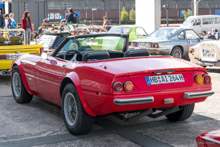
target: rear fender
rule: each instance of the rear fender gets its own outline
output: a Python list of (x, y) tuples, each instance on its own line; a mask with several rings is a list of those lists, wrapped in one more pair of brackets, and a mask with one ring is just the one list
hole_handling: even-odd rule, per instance
[(74, 72), (72, 72), (68, 74), (67, 75), (66, 77), (70, 79), (72, 81), (76, 88), (80, 99), (83, 107), (86, 112), (90, 115), (95, 117), (97, 115), (94, 113), (93, 112), (89, 106), (85, 98), (84, 97), (81, 87), (79, 76)]
[(11, 72), (13, 68), (13, 67), (17, 65), (19, 68), (21, 76), (23, 83), (23, 84), (25, 88), (29, 94), (33, 95), (33, 93), (30, 89), (28, 85), (27, 80), (23, 71), (23, 69), (19, 61), (15, 62), (17, 61), (13, 61), (11, 68)]

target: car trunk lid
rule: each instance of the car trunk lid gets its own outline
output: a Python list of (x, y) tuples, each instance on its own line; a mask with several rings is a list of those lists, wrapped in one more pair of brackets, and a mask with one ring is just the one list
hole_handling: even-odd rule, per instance
[[(105, 70), (108, 70), (112, 72), (118, 76), (127, 75), (134, 84), (139, 90), (151, 90), (162, 89), (178, 87), (187, 87), (192, 86), (192, 85), (194, 81), (194, 77), (193, 79), (194, 74), (193, 72), (198, 66), (187, 61), (182, 60), (173, 58), (171, 57), (156, 57), (154, 58), (150, 57), (148, 58), (127, 58), (127, 60), (120, 60), (112, 62), (106, 62), (105, 65), (108, 68)], [(164, 80), (164, 77), (166, 81), (161, 81)], [(171, 78), (170, 80), (166, 78)], [(150, 78), (150, 83), (149, 81)]]

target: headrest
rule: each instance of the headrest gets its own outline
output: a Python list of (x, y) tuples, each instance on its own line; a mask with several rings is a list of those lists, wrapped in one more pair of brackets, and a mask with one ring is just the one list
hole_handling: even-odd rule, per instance
[(4, 43), (5, 39), (4, 37), (0, 37), (0, 43)]
[(124, 56), (124, 52), (111, 50), (107, 50), (107, 51), (110, 55), (110, 58), (119, 58)]
[(109, 59), (110, 57), (109, 53), (106, 51), (88, 51), (84, 53), (82, 59), (82, 61), (97, 60)]
[(130, 57), (143, 56), (149, 56), (149, 51), (146, 49), (136, 49), (134, 50), (129, 50), (125, 52), (124, 57)]
[(12, 36), (14, 37), (10, 37), (10, 41), (13, 42), (19, 42), (20, 41), (20, 37)]

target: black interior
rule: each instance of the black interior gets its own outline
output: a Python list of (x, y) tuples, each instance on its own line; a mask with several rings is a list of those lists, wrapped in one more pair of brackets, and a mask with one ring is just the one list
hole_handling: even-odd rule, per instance
[(124, 56), (124, 52), (119, 51), (115, 51), (109, 50), (107, 51), (109, 54), (111, 59), (112, 58), (120, 58)]
[(144, 56), (149, 56), (149, 51), (146, 49), (136, 49), (134, 50), (129, 50), (124, 53), (124, 57), (131, 57)]
[(56, 57), (66, 60), (73, 61), (90, 61), (103, 60), (113, 58), (133, 57), (148, 56), (149, 56), (149, 51), (146, 49), (137, 49), (135, 50), (129, 50), (125, 52), (126, 53), (120, 51), (106, 50), (89, 50), (79, 51), (71, 50), (65, 53), (61, 53), (56, 55)]
[(110, 57), (109, 53), (106, 51), (88, 51), (84, 53), (82, 57), (82, 61), (91, 61), (100, 60), (109, 59)]

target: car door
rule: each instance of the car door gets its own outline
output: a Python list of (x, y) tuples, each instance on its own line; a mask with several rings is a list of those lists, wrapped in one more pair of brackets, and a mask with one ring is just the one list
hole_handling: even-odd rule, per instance
[(147, 35), (146, 31), (142, 28), (136, 28), (135, 33), (136, 31), (136, 38), (139, 39), (143, 39), (147, 37)]
[(54, 100), (50, 100), (50, 97), (56, 97), (58, 98), (60, 94), (60, 84), (65, 75), (65, 72), (68, 61), (63, 60), (52, 57), (53, 56), (48, 56), (48, 58), (46, 59), (42, 59), (38, 62), (37, 62), (35, 71), (37, 88), (39, 93), (45, 94), (48, 95), (48, 99), (46, 100), (52, 101)]
[(185, 30), (186, 38), (187, 42), (187, 46), (188, 50), (191, 46), (197, 45), (196, 44), (200, 43), (200, 36), (199, 38), (198, 34), (196, 34), (194, 30)]

